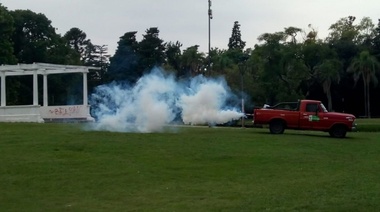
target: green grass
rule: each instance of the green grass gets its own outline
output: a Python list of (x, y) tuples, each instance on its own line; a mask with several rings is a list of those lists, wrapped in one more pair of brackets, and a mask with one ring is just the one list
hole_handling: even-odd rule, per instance
[(357, 129), (358, 131), (367, 132), (380, 132), (380, 119), (357, 119), (356, 121), (357, 125)]
[(284, 135), (270, 135), (268, 129), (240, 128), (179, 127), (163, 133), (119, 133), (84, 131), (79, 124), (42, 124), (0, 123), (0, 211), (266, 211), (377, 211), (380, 207), (380, 133), (374, 132), (368, 133), (362, 132), (348, 133), (348, 139), (331, 139), (327, 133), (286, 130)]

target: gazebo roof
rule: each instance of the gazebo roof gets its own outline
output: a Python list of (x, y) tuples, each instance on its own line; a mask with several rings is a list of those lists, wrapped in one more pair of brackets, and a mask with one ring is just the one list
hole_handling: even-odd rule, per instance
[(100, 68), (98, 67), (83, 66), (71, 65), (62, 65), (43, 63), (35, 63), (31, 64), (27, 64), (7, 65), (1, 65), (0, 68), (0, 72), (4, 72), (6, 76), (33, 75), (36, 70), (37, 74), (55, 74), (76, 73), (88, 73), (90, 69), (96, 70), (100, 70)]

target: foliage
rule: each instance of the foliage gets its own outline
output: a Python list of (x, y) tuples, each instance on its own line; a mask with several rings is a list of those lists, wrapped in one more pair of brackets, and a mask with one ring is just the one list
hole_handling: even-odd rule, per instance
[(241, 36), (240, 25), (238, 21), (235, 21), (234, 24), (232, 31), (231, 37), (229, 39), (228, 48), (229, 50), (234, 49), (236, 49), (243, 50), (246, 44), (246, 42), (244, 41), (242, 41)]
[(101, 69), (99, 70), (94, 70), (89, 73), (89, 84), (90, 90), (93, 88), (106, 82), (106, 75), (109, 64), (109, 60), (110, 56), (108, 53), (108, 47), (105, 45), (94, 45), (90, 42), (89, 42), (86, 47), (86, 55), (84, 65), (89, 66), (98, 67)]
[(181, 43), (177, 41), (176, 43), (172, 43), (172, 42), (167, 43), (165, 48), (166, 50), (165, 52), (167, 60), (166, 61), (166, 65), (169, 66), (165, 69), (174, 70), (180, 70), (181, 65), (180, 63), (181, 53), (181, 49), (182, 45)]
[[(141, 59), (140, 66), (140, 71), (150, 71), (153, 67), (157, 66), (161, 66), (164, 64), (165, 60), (165, 47), (164, 42), (163, 40), (159, 38), (159, 32), (158, 28), (154, 27), (153, 27), (146, 30), (146, 34), (144, 35), (142, 40), (139, 44), (139, 50), (138, 52)], [(141, 73), (140, 77), (143, 74)]]
[(216, 48), (217, 49), (212, 49), (210, 53), (212, 60), (212, 70), (213, 70), (215, 74), (221, 74), (223, 75), (227, 69), (231, 69), (233, 67), (234, 63), (230, 56), (231, 51), (218, 49)]
[(356, 41), (357, 38), (359, 34), (357, 25), (354, 25), (354, 22), (357, 18), (353, 16), (349, 16), (344, 18), (339, 19), (336, 23), (332, 24), (329, 29), (331, 31), (328, 38), (326, 39), (330, 42), (337, 41), (337, 40)]
[(123, 81), (134, 82), (138, 80), (139, 75), (137, 72), (138, 63), (139, 63), (137, 52), (138, 50), (138, 43), (136, 39), (136, 31), (128, 32), (123, 35), (119, 40), (117, 49), (114, 55), (110, 59), (110, 65), (107, 74), (110, 81), (116, 80), (117, 81)]
[[(272, 33), (264, 32), (257, 38), (259, 42), (252, 48), (246, 48), (246, 42), (242, 40), (242, 34), (239, 22), (234, 22), (231, 35), (228, 41), (228, 49), (211, 48), (209, 57), (201, 51), (199, 45), (184, 47), (180, 41), (166, 42), (160, 38), (158, 27), (148, 28), (143, 35), (142, 40), (136, 41), (137, 32), (127, 32), (121, 36), (115, 54), (110, 56), (107, 45), (94, 44), (81, 29), (73, 27), (62, 36), (56, 33), (49, 19), (43, 14), (27, 10), (8, 11), (6, 7), (0, 5), (0, 63), (8, 64), (37, 62), (92, 66), (101, 67), (100, 71), (94, 71), (89, 74), (89, 84), (90, 90), (98, 85), (115, 81), (120, 82), (135, 83), (144, 73), (149, 71), (155, 66), (161, 66), (173, 73), (179, 78), (188, 77), (203, 74), (209, 77), (224, 76), (233, 92), (241, 92), (243, 85), (246, 98), (251, 97), (252, 102), (247, 103), (246, 108), (267, 104), (274, 104), (280, 101), (293, 101), (299, 98), (317, 99), (327, 103), (329, 110), (343, 111), (360, 116), (380, 116), (380, 101), (376, 97), (368, 101), (367, 96), (380, 92), (380, 87), (376, 85), (367, 87), (367, 80), (358, 80), (359, 70), (354, 71), (358, 56), (364, 51), (368, 52), (370, 58), (380, 59), (380, 19), (375, 27), (370, 17), (363, 17), (359, 22), (355, 16), (344, 17), (330, 25), (328, 38), (320, 39), (318, 31), (311, 23), (306, 31), (294, 26), (285, 27), (282, 31)], [(8, 77), (7, 98), (13, 104), (23, 104), (32, 94), (27, 92), (29, 96), (21, 97), (23, 88), (28, 92), (31, 88), (30, 79)], [(71, 89), (58, 86), (72, 86), (63, 81), (72, 77), (49, 76), (49, 94), (56, 97), (69, 95)], [(370, 81), (378, 77), (378, 68), (375, 64)], [(246, 70), (242, 79), (239, 66)], [(356, 102), (363, 102), (364, 108)], [(370, 114), (369, 106), (374, 109)]]
[(258, 78), (259, 82), (264, 90), (263, 93), (267, 97), (264, 103), (273, 104), (280, 101), (289, 101), (292, 99), (299, 99), (303, 97), (303, 92), (301, 88), (302, 81), (306, 81), (310, 78), (310, 74), (300, 50), (302, 49), (300, 44), (292, 43), (294, 42), (285, 43), (287, 35), (285, 32), (278, 32), (271, 34), (267, 33), (260, 36), (259, 39), (265, 43), (256, 47), (254, 51), (258, 62), (262, 63), (259, 67)]
[(184, 51), (181, 58), (182, 63), (181, 65), (184, 72), (183, 72), (185, 76), (194, 76), (200, 74), (201, 74), (204, 69), (203, 62), (204, 58), (204, 54), (199, 52), (198, 49), (199, 45), (195, 45), (188, 48), (184, 50)]
[(373, 53), (378, 59), (379, 61), (380, 59), (380, 19), (378, 19), (378, 23), (375, 29), (374, 30), (374, 37), (371, 42), (371, 48), (370, 48)]
[(12, 40), (14, 44), (14, 53), (20, 63), (47, 62), (64, 64), (74, 62), (66, 59), (71, 57), (62, 57), (57, 60), (56, 56), (56, 52), (60, 52), (64, 49), (67, 48), (65, 53), (71, 54), (69, 47), (66, 47), (61, 37), (55, 33), (55, 28), (51, 25), (51, 21), (43, 14), (37, 14), (29, 10), (16, 10), (10, 12), (14, 20), (14, 24), (15, 30), (12, 37)]
[(319, 83), (321, 83), (323, 90), (327, 97), (328, 101), (328, 111), (333, 111), (332, 103), (331, 90), (331, 85), (334, 83), (339, 83), (340, 79), (340, 73), (342, 69), (342, 65), (340, 61), (336, 59), (327, 59), (320, 64), (321, 65), (315, 66), (315, 77)]
[(13, 46), (11, 41), (11, 37), (13, 33), (14, 29), (14, 22), (13, 18), (9, 13), (5, 7), (0, 4), (0, 65), (3, 64), (13, 64), (17, 61), (13, 53)]
[(302, 30), (300, 28), (294, 27), (289, 27), (284, 29), (284, 33), (289, 37), (291, 38), (290, 43), (294, 44), (298, 43), (297, 42), (296, 38), (298, 33), (300, 33)]
[(380, 64), (378, 60), (367, 51), (362, 51), (359, 55), (359, 56), (354, 59), (348, 69), (348, 72), (353, 72), (354, 74), (355, 81), (357, 81), (360, 77), (361, 76), (363, 80), (364, 86), (365, 111), (365, 116), (370, 117), (371, 117), (370, 108), (370, 85), (371, 81), (376, 87), (378, 83), (378, 81), (376, 75), (376, 73), (380, 71)]
[(78, 55), (81, 59), (83, 63), (86, 63), (86, 59), (87, 59), (85, 56), (87, 45), (89, 45), (91, 42), (87, 37), (86, 33), (79, 29), (80, 28), (73, 27), (75, 28), (71, 28), (68, 32), (67, 31), (63, 37), (66, 41), (66, 42)]
[(126, 81), (129, 83), (135, 83), (146, 71), (150, 71), (153, 67), (158, 66), (164, 65), (165, 61), (165, 46), (163, 42), (159, 37), (159, 31), (157, 27), (153, 27), (146, 30), (146, 34), (143, 36), (143, 40), (139, 42), (136, 39), (136, 31), (130, 32), (125, 33), (120, 39), (118, 43), (118, 47), (114, 56), (110, 60), (110, 66), (107, 73), (110, 80), (122, 81)]

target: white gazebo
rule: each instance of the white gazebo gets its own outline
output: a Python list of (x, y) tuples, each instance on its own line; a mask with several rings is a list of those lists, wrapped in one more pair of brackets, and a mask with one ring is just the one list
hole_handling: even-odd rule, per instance
[[(70, 119), (88, 121), (94, 121), (90, 114), (90, 108), (88, 104), (87, 74), (91, 68), (92, 69), (99, 70), (99, 68), (83, 66), (49, 64), (45, 63), (34, 63), (32, 64), (4, 65), (0, 65), (1, 90), (0, 97), (1, 95), (0, 114), (0, 122), (40, 122)], [(48, 75), (55, 74), (65, 74), (69, 73), (83, 73), (83, 105), (73, 105), (51, 106), (48, 105)], [(6, 104), (6, 76), (21, 76), (23, 75), (33, 75), (33, 101), (32, 105), (8, 106)], [(43, 75), (43, 106), (39, 105), (38, 100), (38, 75)]]

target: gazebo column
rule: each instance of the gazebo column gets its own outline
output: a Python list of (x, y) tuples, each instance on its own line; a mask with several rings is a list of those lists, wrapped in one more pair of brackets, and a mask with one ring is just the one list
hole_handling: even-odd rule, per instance
[(1, 71), (3, 72), (0, 72), (1, 84), (1, 102), (0, 106), (6, 106), (6, 79), (5, 72)]
[(43, 106), (46, 107), (48, 106), (48, 85), (47, 74), (43, 74)]
[(87, 78), (87, 73), (85, 72), (83, 72), (83, 105), (87, 106), (88, 104), (88, 88), (87, 83), (88, 85)]
[(37, 71), (34, 71), (33, 74), (33, 105), (36, 106), (38, 105), (38, 78)]

